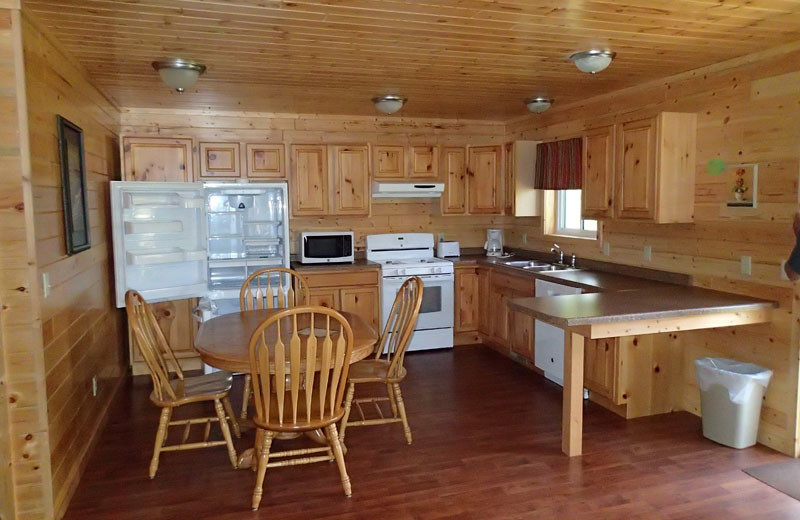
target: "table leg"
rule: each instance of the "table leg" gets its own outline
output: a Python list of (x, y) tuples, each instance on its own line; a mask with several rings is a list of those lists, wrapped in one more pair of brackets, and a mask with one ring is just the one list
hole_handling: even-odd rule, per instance
[(565, 360), (564, 369), (563, 403), (562, 420), (562, 452), (571, 457), (582, 455), (583, 390), (584, 386), (584, 336), (565, 329), (564, 359)]

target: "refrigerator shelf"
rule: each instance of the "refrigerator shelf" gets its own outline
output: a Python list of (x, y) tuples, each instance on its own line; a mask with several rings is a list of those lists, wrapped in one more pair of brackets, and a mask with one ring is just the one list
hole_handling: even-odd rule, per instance
[(166, 248), (162, 249), (154, 249), (127, 251), (127, 261), (129, 265), (146, 265), (172, 263), (203, 260), (206, 259), (206, 250), (187, 251), (179, 248)]
[(206, 213), (209, 215), (228, 215), (238, 213), (243, 213), (247, 210), (245, 209), (231, 208), (230, 210), (222, 211), (207, 211)]

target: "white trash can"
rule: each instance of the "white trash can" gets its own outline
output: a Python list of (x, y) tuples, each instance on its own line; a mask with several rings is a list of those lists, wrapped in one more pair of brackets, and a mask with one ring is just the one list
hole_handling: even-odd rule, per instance
[(747, 448), (756, 444), (762, 400), (773, 371), (756, 365), (723, 358), (702, 358), (695, 361), (698, 382), (701, 390), (701, 407), (703, 430), (703, 435), (713, 441), (737, 449)]

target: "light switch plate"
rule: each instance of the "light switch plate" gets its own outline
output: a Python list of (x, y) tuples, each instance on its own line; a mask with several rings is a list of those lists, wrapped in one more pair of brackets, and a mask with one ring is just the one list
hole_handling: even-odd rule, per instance
[(752, 275), (752, 258), (749, 256), (741, 256), (740, 261), (740, 266), (741, 274), (746, 275)]
[(50, 285), (49, 274), (48, 272), (44, 272), (43, 274), (42, 272), (42, 281), (43, 297), (47, 299), (50, 295), (51, 286)]
[(648, 262), (652, 261), (652, 247), (649, 245), (645, 245), (643, 249), (643, 252), (644, 260)]
[(789, 281), (789, 279), (785, 271), (785, 266), (786, 262), (787, 261), (783, 260), (780, 265), (780, 279), (785, 281)]
[(603, 254), (606, 256), (610, 256), (610, 242), (604, 242), (603, 247)]
[(526, 245), (528, 240), (528, 236), (527, 233), (524, 232), (522, 235), (522, 244)]

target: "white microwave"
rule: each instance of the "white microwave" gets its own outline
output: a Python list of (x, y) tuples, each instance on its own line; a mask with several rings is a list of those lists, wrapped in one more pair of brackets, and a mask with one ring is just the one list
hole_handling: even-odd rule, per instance
[(300, 239), (300, 262), (304, 264), (327, 263), (350, 263), (354, 262), (354, 232), (302, 232)]

